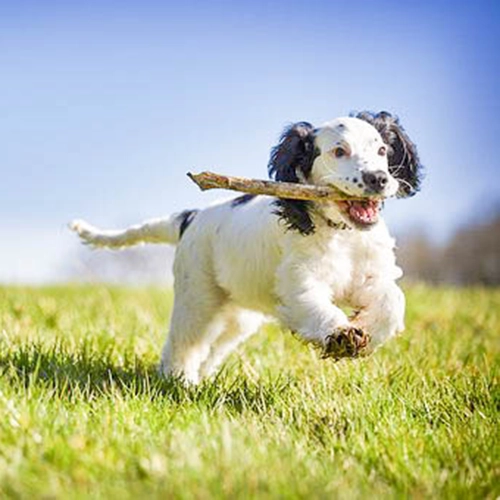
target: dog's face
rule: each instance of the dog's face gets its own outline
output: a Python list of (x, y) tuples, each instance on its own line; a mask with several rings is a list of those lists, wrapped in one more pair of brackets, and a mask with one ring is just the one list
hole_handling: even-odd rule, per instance
[(315, 131), (315, 142), (319, 155), (315, 158), (308, 181), (316, 185), (324, 185), (333, 186), (354, 197), (363, 199), (362, 201), (344, 202), (337, 203), (342, 215), (359, 228), (374, 225), (378, 220), (382, 199), (393, 196), (397, 193), (399, 185), (396, 179), (390, 174), (388, 166), (388, 154), (389, 146), (385, 144), (377, 130), (371, 125), (361, 119), (348, 117), (337, 119), (324, 125)]
[(362, 120), (355, 118), (348, 117), (334, 120), (315, 130), (315, 143), (318, 154), (315, 159), (308, 180), (317, 185), (328, 185), (333, 186), (354, 197), (376, 197), (387, 198), (396, 194), (399, 186), (397, 181), (389, 172), (387, 155), (389, 148), (383, 141), (379, 133), (373, 126)]
[[(308, 183), (333, 186), (350, 195), (361, 200), (350, 202), (338, 202), (337, 207), (341, 217), (351, 225), (360, 228), (368, 228), (378, 221), (382, 199), (393, 196), (405, 197), (413, 195), (419, 188), (421, 168), (416, 150), (396, 118), (385, 112), (376, 114), (364, 112), (354, 117), (339, 118), (317, 128), (305, 122), (294, 124), (284, 132), (279, 143), (272, 151), (268, 168), (270, 175), (278, 181)], [(278, 200), (279, 213), (291, 228), (307, 234), (315, 230), (308, 213), (311, 204), (291, 200)]]

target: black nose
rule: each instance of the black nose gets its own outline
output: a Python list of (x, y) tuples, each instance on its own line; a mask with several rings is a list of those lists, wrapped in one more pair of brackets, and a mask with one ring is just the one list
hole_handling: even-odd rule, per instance
[(387, 174), (383, 171), (379, 170), (380, 171), (363, 172), (362, 176), (363, 180), (369, 191), (376, 193), (381, 193), (387, 184), (389, 179)]

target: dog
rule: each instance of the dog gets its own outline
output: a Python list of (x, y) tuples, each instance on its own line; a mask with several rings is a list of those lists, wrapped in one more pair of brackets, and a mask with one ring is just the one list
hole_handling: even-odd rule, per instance
[[(285, 129), (276, 147), (272, 149), (268, 169), (269, 176), (276, 181), (336, 187), (358, 201), (314, 202), (245, 195), (198, 210), (188, 210), (122, 230), (100, 230), (83, 221), (74, 221), (70, 227), (90, 246), (116, 249), (142, 243), (164, 243), (177, 245), (174, 263), (174, 304), (169, 333), (162, 352), (160, 370), (166, 376), (179, 376), (194, 384), (216, 372), (229, 353), (258, 330), (265, 321), (274, 318), (304, 341), (320, 348), (323, 357), (355, 357), (368, 354), (385, 341), (404, 329), (405, 297), (395, 281), (403, 275), (395, 260), (394, 242), (381, 216), (383, 200), (390, 197), (408, 197), (419, 191), (422, 169), (416, 147), (396, 117), (387, 112), (363, 112), (336, 119), (316, 128), (307, 122), (296, 123)], [(343, 309), (347, 305), (355, 312), (349, 317)]]

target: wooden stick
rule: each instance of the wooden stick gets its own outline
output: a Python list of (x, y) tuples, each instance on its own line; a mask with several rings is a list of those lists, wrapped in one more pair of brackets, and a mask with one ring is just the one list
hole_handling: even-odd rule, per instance
[(203, 191), (213, 189), (227, 189), (257, 195), (267, 195), (282, 198), (302, 200), (325, 201), (332, 201), (353, 200), (354, 198), (332, 187), (308, 185), (255, 179), (251, 179), (240, 177), (226, 176), (207, 171), (197, 174), (189, 173), (187, 174), (199, 187)]

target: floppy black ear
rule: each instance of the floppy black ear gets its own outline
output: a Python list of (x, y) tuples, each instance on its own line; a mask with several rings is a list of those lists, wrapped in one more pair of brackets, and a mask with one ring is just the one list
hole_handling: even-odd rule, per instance
[(411, 140), (400, 123), (398, 118), (385, 111), (375, 113), (364, 111), (354, 116), (366, 121), (374, 126), (381, 135), (384, 142), (390, 146), (388, 154), (389, 170), (392, 176), (399, 181), (398, 197), (406, 197), (413, 196), (420, 188), (423, 167), (420, 162), (416, 146)]
[[(288, 127), (283, 133), (277, 146), (272, 149), (268, 167), (269, 176), (277, 181), (298, 183), (307, 179), (311, 171), (314, 160), (319, 153), (314, 145), (314, 127), (308, 122), (299, 122)], [(311, 208), (311, 202), (300, 200), (277, 199), (275, 203), (276, 207), (276, 213), (289, 229), (297, 231), (303, 235), (314, 233), (315, 227), (309, 212)]]
[(268, 167), (269, 176), (277, 181), (298, 183), (303, 179), (307, 179), (311, 171), (314, 160), (318, 153), (314, 143), (314, 128), (309, 122), (298, 122), (285, 129), (277, 146), (272, 149)]

